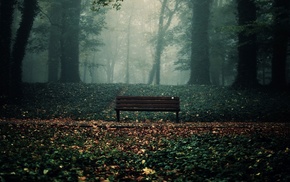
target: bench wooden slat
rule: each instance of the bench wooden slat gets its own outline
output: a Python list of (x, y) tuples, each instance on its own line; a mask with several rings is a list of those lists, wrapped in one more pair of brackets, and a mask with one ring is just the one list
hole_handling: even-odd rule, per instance
[(172, 108), (124, 108), (120, 109), (117, 110), (121, 111), (162, 111), (167, 112), (165, 111), (170, 112), (177, 111), (176, 109)]
[(120, 102), (122, 101), (116, 101), (116, 105), (127, 104), (133, 104), (131, 105), (138, 104), (142, 105), (155, 104), (155, 105), (162, 104), (175, 105), (179, 105), (179, 102), (173, 101), (168, 102), (160, 101), (150, 101), (146, 100), (142, 101), (138, 101), (130, 100), (131, 101), (126, 101)]
[(175, 100), (170, 100), (164, 101), (166, 100), (162, 101), (164, 100), (160, 101), (162, 100), (121, 100), (123, 101), (117, 100), (116, 103), (117, 105), (122, 104), (173, 104), (178, 105), (179, 103), (179, 101)]
[(116, 105), (115, 109), (117, 113), (117, 119), (119, 122), (120, 116), (120, 111), (161, 111), (176, 112), (176, 121), (178, 121), (178, 114), (180, 110), (180, 104), (179, 97), (162, 97), (154, 96), (156, 97), (146, 96), (117, 96), (116, 99)]
[(117, 95), (116, 100), (179, 100), (179, 97), (165, 97), (151, 96), (153, 97), (149, 96), (151, 97), (147, 96), (118, 96)]
[(161, 108), (159, 109), (164, 108), (172, 108), (176, 110), (179, 109), (179, 105), (175, 104), (118, 104), (118, 107), (117, 105), (116, 109), (129, 108)]

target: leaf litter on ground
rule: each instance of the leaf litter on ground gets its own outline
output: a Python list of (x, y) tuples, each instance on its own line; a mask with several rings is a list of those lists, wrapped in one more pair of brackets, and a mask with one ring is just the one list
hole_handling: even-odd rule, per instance
[[(66, 84), (53, 83), (49, 84), (24, 84), (24, 99), (15, 104), (8, 102), (2, 105), (0, 109), (0, 179), (8, 181), (119, 181), (290, 181), (290, 160), (289, 154), (290, 142), (289, 136), (290, 96), (285, 92), (266, 92), (262, 90), (233, 90), (226, 87), (204, 86), (167, 86), (112, 84)], [(112, 122), (117, 118), (114, 109), (114, 99), (118, 95), (180, 96), (181, 102), (180, 123), (174, 123), (175, 117), (173, 113), (122, 112), (122, 122)]]
[(221, 122), (176, 123), (172, 122), (133, 122), (81, 121), (68, 119), (45, 120), (0, 120), (1, 156), (0, 177), (7, 181), (16, 179), (20, 181), (37, 180), (75, 181), (79, 180), (88, 181), (121, 181), (125, 180), (140, 181), (152, 181), (193, 180), (197, 181), (210, 180), (226, 181), (232, 179), (239, 181), (273, 181), (289, 179), (289, 150), (290, 146), (289, 131), (289, 124), (285, 123)]

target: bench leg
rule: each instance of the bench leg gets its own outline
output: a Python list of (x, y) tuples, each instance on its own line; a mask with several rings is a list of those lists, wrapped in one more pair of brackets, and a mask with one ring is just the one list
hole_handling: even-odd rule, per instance
[(176, 121), (178, 124), (179, 120), (179, 112), (176, 112)]
[(120, 119), (120, 111), (118, 110), (116, 110), (117, 120), (119, 123)]

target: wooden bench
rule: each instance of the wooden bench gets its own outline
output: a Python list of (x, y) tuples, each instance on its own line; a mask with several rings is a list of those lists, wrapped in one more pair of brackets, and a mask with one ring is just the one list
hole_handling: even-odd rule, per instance
[(180, 121), (179, 120), (178, 115), (179, 115), (180, 107), (180, 102), (179, 97), (161, 97), (141, 96), (117, 96), (116, 99), (116, 103), (115, 108), (117, 117), (117, 121), (120, 121), (120, 111), (157, 111), (172, 112), (176, 112), (176, 122)]

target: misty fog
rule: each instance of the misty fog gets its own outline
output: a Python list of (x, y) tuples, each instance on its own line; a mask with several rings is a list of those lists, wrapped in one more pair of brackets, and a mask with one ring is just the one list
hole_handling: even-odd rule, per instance
[[(289, 24), (289, 19), (285, 19), (286, 25), (279, 25), (275, 18), (275, 11), (270, 8), (275, 5), (268, 0), (257, 1), (253, 8), (253, 13), (242, 21), (242, 17), (247, 15), (247, 8), (233, 0), (215, 0), (204, 3), (184, 0), (180, 1), (170, 0), (157, 1), (141, 0), (125, 0), (120, 3), (120, 7), (116, 8), (111, 4), (94, 9), (93, 1), (81, 1), (80, 5), (74, 5), (53, 1), (39, 0), (39, 5), (30, 34), (22, 67), (22, 82), (53, 82), (57, 81), (66, 82), (102, 83), (154, 84), (171, 85), (198, 84), (206, 84), (228, 86), (237, 83), (241, 83), (245, 80), (253, 80), (253, 85), (257, 84), (266, 85), (283, 79), (282, 84), (289, 84), (289, 45), (286, 62), (279, 62), (286, 53), (279, 51), (286, 48), (280, 45), (271, 42), (282, 40), (287, 36), (279, 26), (284, 27)], [(12, 27), (12, 37), (15, 37), (21, 18), (20, 9), (16, 7)], [(277, 58), (277, 66), (273, 64)], [(79, 13), (72, 13), (79, 9)], [(250, 44), (255, 40), (255, 45)], [(240, 38), (244, 33), (244, 39)], [(284, 70), (282, 75), (278, 73)]]
[[(80, 66), (79, 68), (81, 80), (86, 83), (126, 83), (126, 63), (130, 64), (128, 68), (130, 73), (129, 79), (129, 83), (148, 83), (149, 72), (152, 67), (155, 46), (153, 41), (158, 28), (158, 20), (160, 5), (160, 1), (141, 1), (127, 0), (122, 3), (122, 8), (118, 10), (107, 8), (105, 13), (98, 12), (94, 12), (90, 9), (91, 3), (82, 4), (84, 10), (80, 16), (85, 20), (88, 16), (98, 23), (100, 16), (104, 17), (105, 23), (103, 29), (94, 39), (97, 39), (102, 43), (91, 50), (84, 50), (80, 44)], [(32, 50), (27, 52), (24, 62), (23, 69), (23, 82), (48, 82), (47, 50), (36, 51)], [(188, 71), (181, 72), (176, 70), (174, 64), (177, 59), (178, 45), (168, 45), (162, 56), (162, 84), (185, 84), (188, 77)], [(40, 13), (37, 17), (34, 24), (34, 28), (38, 29), (42, 26), (48, 27), (53, 26), (46, 16)], [(38, 36), (48, 38), (48, 32), (36, 32), (36, 29), (29, 39), (33, 39)], [(178, 17), (175, 15), (171, 28), (178, 25)], [(49, 15), (49, 8), (43, 5), (45, 9), (42, 10)], [(90, 31), (94, 31), (94, 24), (91, 24)], [(31, 40), (34, 44), (45, 43)], [(46, 47), (48, 45), (31, 45), (31, 47), (36, 46), (42, 46)], [(90, 34), (86, 39), (92, 38)]]

